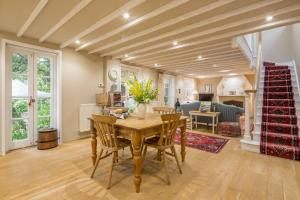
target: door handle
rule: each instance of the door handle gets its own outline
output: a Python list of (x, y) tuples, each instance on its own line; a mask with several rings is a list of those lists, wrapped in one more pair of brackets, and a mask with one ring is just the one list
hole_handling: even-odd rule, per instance
[(35, 100), (31, 95), (29, 101), (28, 105), (31, 106), (34, 102), (35, 104)]

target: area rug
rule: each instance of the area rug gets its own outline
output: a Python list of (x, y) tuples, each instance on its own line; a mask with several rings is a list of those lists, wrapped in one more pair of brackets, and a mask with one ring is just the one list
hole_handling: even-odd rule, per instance
[[(215, 137), (201, 134), (188, 132), (186, 134), (187, 139), (186, 144), (186, 146), (209, 152), (214, 153), (219, 153), (229, 140), (229, 139)], [(176, 144), (180, 144), (181, 142), (181, 137), (180, 133), (177, 133), (175, 137), (175, 142)]]

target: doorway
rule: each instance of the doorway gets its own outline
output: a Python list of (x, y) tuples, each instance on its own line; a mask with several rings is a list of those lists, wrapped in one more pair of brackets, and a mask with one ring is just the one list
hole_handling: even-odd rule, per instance
[(6, 50), (6, 106), (7, 110), (6, 115), (6, 125), (8, 150), (16, 149), (31, 146), (36, 144), (38, 130), (44, 128), (57, 127), (57, 54), (11, 45), (7, 45)]

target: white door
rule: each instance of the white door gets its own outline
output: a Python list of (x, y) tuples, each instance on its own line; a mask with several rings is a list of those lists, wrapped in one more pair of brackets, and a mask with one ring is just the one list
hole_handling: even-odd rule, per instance
[(8, 129), (9, 149), (21, 148), (34, 145), (37, 139), (37, 133), (38, 129), (52, 127), (56, 127), (56, 81), (56, 56), (53, 54), (48, 54), (27, 49), (11, 46), (7, 47), (7, 53), (6, 60), (8, 72), (7, 76), (8, 80), (8, 97), (7, 104), (8, 110), (7, 117), (9, 122)]

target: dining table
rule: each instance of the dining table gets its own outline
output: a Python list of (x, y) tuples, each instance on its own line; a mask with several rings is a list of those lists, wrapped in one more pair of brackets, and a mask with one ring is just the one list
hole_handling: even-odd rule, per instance
[[(135, 168), (133, 181), (135, 188), (136, 193), (140, 192), (141, 183), (142, 181), (141, 174), (143, 162), (142, 155), (142, 143), (145, 138), (153, 136), (158, 134), (162, 129), (162, 125), (163, 123), (161, 119), (160, 114), (154, 113), (147, 113), (146, 118), (142, 119), (134, 116), (130, 116), (125, 119), (117, 119), (115, 124), (115, 128), (117, 135), (121, 136), (130, 140), (132, 144), (133, 150), (133, 161)], [(181, 142), (181, 159), (183, 163), (185, 161), (186, 151), (185, 146), (186, 148), (186, 133), (187, 121), (188, 117), (185, 116), (181, 116), (178, 125), (179, 130), (180, 128)], [(91, 135), (92, 161), (93, 165), (95, 165), (97, 157), (97, 134), (96, 130), (94, 126), (94, 122), (92, 118), (89, 118), (90, 120)]]

